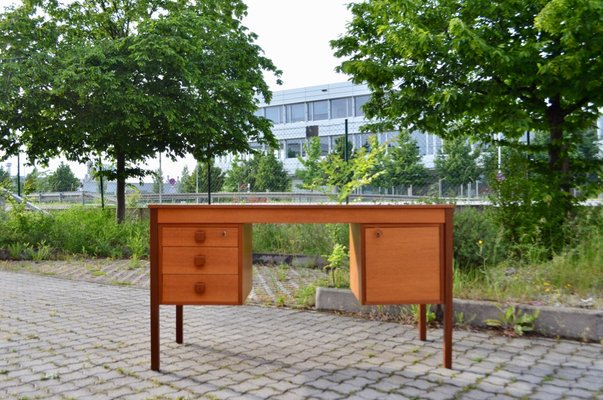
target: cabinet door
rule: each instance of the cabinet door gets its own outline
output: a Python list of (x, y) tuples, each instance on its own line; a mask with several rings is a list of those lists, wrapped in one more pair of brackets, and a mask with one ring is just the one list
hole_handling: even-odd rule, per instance
[(441, 303), (443, 299), (443, 272), (443, 252), (441, 246), (443, 242), (443, 232), (440, 225), (417, 226), (366, 227), (364, 231), (364, 249), (365, 253), (364, 272), (364, 293), (367, 304)]

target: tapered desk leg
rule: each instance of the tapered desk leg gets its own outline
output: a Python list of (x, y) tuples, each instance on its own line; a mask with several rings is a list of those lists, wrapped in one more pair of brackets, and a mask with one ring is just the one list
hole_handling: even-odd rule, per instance
[(176, 305), (176, 341), (179, 345), (183, 343), (183, 306), (181, 305)]
[(419, 304), (418, 309), (418, 322), (419, 338), (422, 342), (426, 340), (426, 327), (427, 323), (426, 318), (426, 305), (424, 304)]
[(160, 316), (159, 293), (159, 285), (158, 281), (159, 277), (158, 264), (158, 231), (157, 208), (150, 211), (150, 287), (150, 324), (151, 358), (151, 369), (155, 371), (159, 371), (160, 363)]
[(150, 314), (151, 326), (151, 369), (155, 371), (159, 371), (160, 361), (160, 342), (159, 337), (160, 333), (159, 316), (159, 306), (153, 302), (151, 302), (151, 310)]
[(452, 342), (453, 320), (453, 308), (452, 303), (444, 305), (444, 349), (443, 360), (444, 368), (452, 369)]
[(444, 297), (444, 340), (443, 363), (445, 368), (452, 369), (452, 348), (453, 322), (453, 270), (452, 266), (453, 256), (453, 222), (452, 218), (453, 214), (453, 209), (446, 209), (445, 240), (445, 252)]

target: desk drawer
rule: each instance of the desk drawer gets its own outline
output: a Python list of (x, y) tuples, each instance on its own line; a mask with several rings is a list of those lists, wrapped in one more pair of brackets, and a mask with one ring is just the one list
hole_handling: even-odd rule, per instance
[(189, 226), (175, 226), (163, 227), (161, 230), (161, 245), (166, 246), (198, 246), (221, 247), (237, 247), (239, 242), (239, 231), (237, 226), (207, 226), (203, 225)]
[(234, 247), (163, 247), (161, 258), (162, 272), (172, 274), (238, 274), (239, 252), (238, 248)]
[(237, 275), (205, 275), (183, 274), (179, 275), (165, 274), (163, 275), (162, 304), (240, 304), (239, 295), (239, 283), (240, 277)]

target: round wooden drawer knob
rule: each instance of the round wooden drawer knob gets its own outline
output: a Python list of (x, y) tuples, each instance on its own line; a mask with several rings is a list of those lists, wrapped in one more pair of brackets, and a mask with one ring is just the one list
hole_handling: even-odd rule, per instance
[(201, 282), (197, 282), (194, 287), (195, 291), (195, 293), (199, 294), (203, 294), (204, 293), (206, 288), (205, 283)]
[(198, 243), (203, 243), (206, 239), (206, 235), (205, 231), (196, 231), (195, 234), (195, 241)]
[(194, 261), (194, 265), (197, 267), (204, 267), (206, 263), (206, 259), (205, 256), (201, 255), (197, 256), (195, 256)]

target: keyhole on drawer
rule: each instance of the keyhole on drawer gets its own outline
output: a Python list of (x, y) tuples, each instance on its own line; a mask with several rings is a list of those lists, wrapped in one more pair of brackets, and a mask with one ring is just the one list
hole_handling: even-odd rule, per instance
[(227, 234), (227, 232), (225, 231), (222, 232), (222, 237), (225, 238), (226, 238)]
[(375, 231), (375, 237), (377, 238), (381, 238), (383, 236), (383, 232), (382, 231), (378, 229), (378, 230)]

